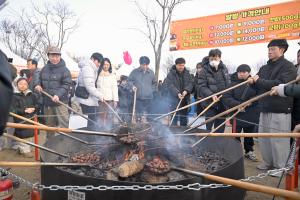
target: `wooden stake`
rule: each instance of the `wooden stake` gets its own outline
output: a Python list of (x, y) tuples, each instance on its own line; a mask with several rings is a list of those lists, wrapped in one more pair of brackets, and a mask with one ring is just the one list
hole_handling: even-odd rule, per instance
[(300, 200), (300, 193), (271, 187), (263, 185), (255, 184), (238, 180), (223, 177), (199, 172), (182, 168), (173, 167), (173, 169), (187, 173), (205, 178), (206, 179), (222, 183), (222, 184), (231, 185), (240, 188), (250, 191), (254, 191), (268, 194), (282, 197), (291, 199)]
[(164, 117), (179, 111), (190, 107), (194, 105), (198, 104), (211, 98), (214, 96), (217, 96), (232, 90), (246, 84), (250, 82), (249, 78), (248, 80), (231, 87), (224, 90), (216, 93), (204, 98), (187, 105), (182, 107), (178, 109), (162, 115), (155, 118), (153, 119), (156, 120), (157, 120)]
[[(185, 133), (195, 129), (205, 124), (213, 121), (218, 118), (228, 114), (234, 111), (243, 107), (246, 107), (250, 105), (254, 102), (260, 100), (260, 99), (270, 95), (271, 91), (271, 90), (269, 91), (264, 93), (260, 95), (253, 97), (253, 98), (227, 110), (214, 116), (198, 125), (190, 128), (184, 131), (183, 133)], [(296, 79), (292, 81), (291, 81), (286, 84), (287, 85), (295, 83), (299, 81), (300, 80)]]
[(108, 105), (110, 104), (105, 101), (102, 102), (112, 111), (112, 112), (118, 119), (121, 123), (124, 123), (120, 116), (118, 114), (111, 106), (112, 105)]
[(176, 134), (175, 132), (174, 136), (182, 137), (189, 136), (209, 137), (253, 137), (272, 138), (288, 138), (292, 137), (294, 138), (298, 138), (300, 137), (300, 133), (178, 133)]
[[(176, 115), (176, 113), (175, 111), (172, 117), (170, 122), (169, 127), (171, 126), (174, 119)], [(184, 98), (181, 98), (176, 108), (177, 111), (180, 106), (183, 99)]]
[(0, 166), (5, 167), (30, 167), (47, 166), (90, 166), (89, 164), (85, 163), (61, 163), (43, 162), (18, 162), (4, 161), (0, 161)]
[[(243, 107), (244, 108), (239, 108), (237, 112), (236, 112), (222, 123), (217, 127), (213, 129), (210, 133), (211, 134), (218, 130), (219, 129), (224, 125), (225, 125), (227, 121), (231, 120), (233, 118), (239, 113), (241, 113), (239, 112), (245, 108)], [(191, 147), (194, 147), (201, 142), (206, 138), (208, 137), (206, 136), (202, 138), (198, 140), (198, 141), (191, 145)]]
[(224, 95), (220, 95), (217, 99), (218, 100), (214, 101), (211, 103), (200, 113), (199, 114), (192, 122), (187, 125), (187, 127), (189, 127), (201, 116), (208, 110), (216, 103), (219, 102), (220, 98)]
[[(99, 124), (95, 121), (90, 119), (84, 115), (78, 112), (66, 104), (60, 101), (57, 102), (57, 103), (65, 107), (69, 110), (84, 118), (85, 119), (86, 119), (91, 122), (95, 124), (96, 125), (97, 125)], [(52, 96), (46, 92), (42, 90), (41, 93), (50, 98), (51, 99), (54, 97)]]
[(133, 105), (132, 116), (131, 123), (134, 124), (135, 113), (136, 107), (136, 101), (137, 93), (136, 95), (137, 91), (135, 88), (134, 93), (134, 98)]

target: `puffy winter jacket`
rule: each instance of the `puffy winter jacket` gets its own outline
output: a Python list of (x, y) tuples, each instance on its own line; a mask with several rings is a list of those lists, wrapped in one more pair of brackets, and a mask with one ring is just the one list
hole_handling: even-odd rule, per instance
[[(248, 85), (243, 85), (230, 91), (224, 94), (222, 98), (224, 104), (226, 108), (231, 108), (240, 104), (256, 96), (257, 94), (256, 90), (250, 86)], [(240, 119), (254, 123), (258, 123), (259, 121), (259, 115), (258, 104), (259, 103), (255, 102), (254, 103), (247, 107), (246, 107), (244, 112), (240, 112), (236, 117), (236, 118)], [(238, 79), (237, 73), (235, 73), (231, 75), (231, 83), (229, 87), (242, 83), (245, 80), (242, 80)], [(252, 124), (237, 120), (237, 125), (243, 127), (251, 126)]]
[[(38, 106), (35, 95), (30, 91), (32, 90), (27, 90), (24, 92), (18, 92), (14, 93), (12, 101), (11, 110), (11, 112), (22, 116), (27, 118), (31, 118), (32, 116), (38, 112)], [(24, 138), (32, 137), (33, 135), (33, 130), (31, 129), (16, 129), (15, 132), (15, 134), (17, 137)], [(25, 113), (25, 109), (27, 108), (35, 108), (35, 111), (32, 113)], [(19, 123), (24, 120), (22, 120), (14, 117), (14, 122)]]
[[(220, 63), (217, 70), (213, 68), (208, 62), (204, 64), (203, 68), (200, 72), (195, 83), (196, 83), (195, 88), (198, 95), (202, 98), (208, 97), (209, 96), (221, 91), (225, 89), (229, 86), (230, 82), (228, 71), (225, 65), (221, 62)], [(209, 100), (208, 100), (201, 103), (202, 107), (206, 107), (213, 101)], [(215, 104), (215, 106), (213, 107), (215, 107), (219, 104)]]
[(178, 93), (182, 93), (183, 91), (187, 91), (189, 95), (192, 92), (193, 88), (193, 82), (190, 74), (188, 70), (186, 69), (185, 68), (181, 75), (177, 72), (176, 67), (177, 66), (173, 65), (164, 82), (164, 84), (163, 82), (165, 88), (168, 88), (169, 93), (171, 96), (172, 97), (178, 98)]
[[(266, 65), (261, 67), (258, 73), (259, 78), (254, 86), (258, 91), (259, 95), (272, 89), (272, 87), (276, 86), (280, 84), (286, 83), (296, 78), (296, 70), (293, 64), (287, 60), (283, 56), (275, 61), (269, 60)], [(293, 97), (288, 97), (286, 98), (278, 96), (270, 96), (260, 99), (259, 104), (261, 112), (272, 113), (291, 113), (293, 105)]]
[(103, 96), (101, 92), (96, 88), (96, 81), (98, 68), (96, 66), (91, 60), (83, 60), (79, 62), (80, 73), (79, 71), (79, 73), (77, 85), (85, 87), (89, 94), (89, 95), (88, 99), (84, 99), (77, 97), (76, 98), (77, 101), (82, 104), (89, 106), (98, 106), (98, 102), (102, 97)]
[[(57, 95), (59, 98), (59, 100), (65, 103), (68, 103), (68, 95), (70, 91), (70, 86), (72, 81), (71, 78), (71, 74), (67, 67), (66, 67), (65, 63), (63, 59), (61, 59), (59, 63), (55, 65), (53, 64), (49, 61), (48, 62), (42, 69), (40, 73), (38, 78), (34, 78), (34, 86), (40, 85), (43, 89), (43, 90), (51, 95)], [(49, 97), (43, 96), (43, 101), (45, 106), (57, 106), (58, 104), (52, 101)]]
[(153, 95), (154, 93), (157, 89), (157, 82), (154, 73), (151, 69), (147, 69), (145, 72), (141, 67), (138, 68), (133, 70), (130, 74), (128, 79), (129, 83), (134, 85), (137, 89), (137, 99), (145, 100), (148, 99), (153, 99)]

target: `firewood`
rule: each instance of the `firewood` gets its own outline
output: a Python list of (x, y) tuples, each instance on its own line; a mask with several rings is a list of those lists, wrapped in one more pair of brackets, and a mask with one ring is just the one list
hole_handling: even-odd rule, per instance
[(129, 177), (138, 173), (143, 170), (144, 166), (144, 164), (142, 162), (138, 161), (126, 161), (128, 162), (124, 162), (120, 167), (119, 165), (119, 176), (125, 178)]

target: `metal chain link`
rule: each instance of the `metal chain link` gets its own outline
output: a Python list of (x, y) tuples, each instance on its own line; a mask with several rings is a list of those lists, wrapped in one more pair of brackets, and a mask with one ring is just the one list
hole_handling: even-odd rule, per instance
[[(186, 185), (146, 185), (142, 186), (138, 185), (129, 185), (131, 186), (121, 185), (110, 186), (102, 185), (97, 186), (89, 185), (84, 186), (66, 185), (62, 186), (58, 185), (53, 185), (47, 186), (39, 184), (38, 183), (34, 184), (0, 167), (0, 172), (7, 174), (12, 177), (29, 187), (39, 190), (48, 190), (52, 191), (63, 190), (67, 191), (76, 190), (81, 190), (88, 191), (97, 190), (101, 191), (110, 190), (134, 190), (132, 191), (139, 190), (182, 190), (186, 189), (191, 190), (196, 190), (198, 191), (202, 189), (207, 189), (207, 188), (211, 189), (224, 188), (231, 187), (231, 185), (220, 184), (214, 183), (210, 184), (206, 184), (194, 183)], [(252, 182), (259, 178), (260, 179), (264, 178), (273, 173), (278, 173), (284, 171), (289, 171), (291, 168), (280, 168), (282, 169), (270, 170), (265, 173), (258, 174), (257, 176), (251, 176), (245, 179), (239, 179), (242, 181), (248, 182)]]
[(108, 186), (104, 185), (95, 186), (91, 185), (82, 186), (64, 185), (66, 186), (53, 185), (49, 186), (41, 185), (37, 185), (36, 189), (42, 190), (47, 189), (52, 191), (63, 190), (83, 190), (88, 191), (97, 190), (101, 191), (110, 190), (134, 190), (132, 191), (141, 190), (185, 190), (183, 189), (195, 190), (199, 191), (199, 190), (207, 188), (213, 189), (220, 188), (230, 187), (230, 185), (218, 184), (214, 183), (212, 184), (208, 184), (192, 183), (194, 184), (182, 185), (146, 185), (142, 186), (138, 185), (133, 185), (129, 186), (123, 185)]

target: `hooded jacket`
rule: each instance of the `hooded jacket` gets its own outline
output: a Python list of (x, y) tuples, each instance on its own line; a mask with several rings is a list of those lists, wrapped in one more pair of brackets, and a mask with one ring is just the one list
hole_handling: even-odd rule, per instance
[(79, 62), (80, 73), (79, 71), (77, 86), (81, 86), (85, 87), (89, 94), (89, 95), (88, 99), (84, 99), (77, 97), (76, 98), (77, 101), (82, 104), (89, 106), (98, 106), (98, 102), (102, 97), (103, 96), (101, 92), (96, 88), (96, 81), (98, 69), (94, 63), (90, 60), (83, 60)]
[[(287, 60), (282, 55), (278, 60), (274, 61), (269, 60), (266, 65), (262, 66), (257, 75), (260, 77), (254, 85), (258, 92), (259, 95), (270, 90), (275, 86), (294, 80), (296, 77), (296, 70), (293, 64)], [(260, 100), (259, 103), (260, 111), (268, 113), (291, 113), (293, 106), (293, 97), (288, 97), (286, 98), (278, 96), (269, 96)]]
[[(246, 84), (232, 90), (224, 94), (222, 99), (224, 104), (226, 108), (231, 108), (240, 104), (256, 96), (257, 94), (256, 90), (254, 89), (250, 86)], [(255, 102), (254, 103), (247, 107), (246, 107), (244, 112), (240, 112), (236, 117), (236, 118), (258, 124), (259, 120), (259, 115), (258, 104), (259, 103)], [(231, 75), (231, 83), (229, 87), (231, 87), (241, 83), (245, 81), (243, 80), (238, 79), (238, 77), (237, 72)], [(237, 125), (243, 127), (251, 126), (254, 124), (252, 124), (237, 120)]]
[[(70, 86), (72, 81), (71, 78), (71, 74), (67, 67), (66, 67), (65, 63), (63, 59), (61, 59), (59, 63), (55, 65), (53, 64), (49, 61), (48, 62), (42, 69), (40, 73), (38, 78), (34, 78), (34, 86), (40, 85), (43, 89), (46, 92), (53, 96), (56, 95), (59, 97), (59, 100), (65, 103), (68, 103), (68, 95), (70, 91)], [(50, 98), (43, 95), (43, 101), (45, 106), (58, 106), (58, 104), (52, 101)]]

